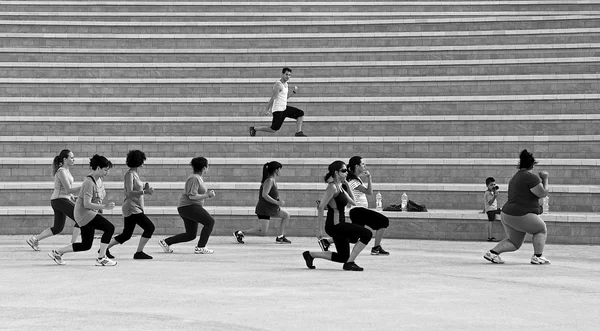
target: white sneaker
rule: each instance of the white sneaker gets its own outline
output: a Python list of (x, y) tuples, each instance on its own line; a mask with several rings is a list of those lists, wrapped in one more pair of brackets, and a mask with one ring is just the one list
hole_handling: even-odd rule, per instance
[(32, 237), (26, 240), (26, 242), (34, 251), (38, 251), (40, 250), (38, 244), (39, 246), (39, 242), (35, 236), (32, 236)]
[(62, 255), (55, 250), (51, 250), (53, 251), (48, 252), (48, 254), (54, 261), (56, 263), (59, 265), (63, 265), (67, 264), (62, 260)]
[(538, 257), (534, 255), (533, 255), (530, 262), (532, 264), (539, 265), (546, 264), (550, 264), (551, 262), (543, 256)]
[(165, 241), (165, 240), (160, 239), (162, 240), (159, 240), (159, 244), (165, 253), (173, 253), (173, 251), (170, 247)]
[(483, 257), (487, 260), (493, 263), (498, 264), (502, 264), (505, 262), (501, 259), (500, 255), (491, 253), (490, 251), (487, 251)]
[(195, 247), (194, 253), (197, 254), (212, 254), (215, 252), (212, 250), (208, 249), (204, 247)]
[(118, 263), (106, 257), (102, 257), (104, 258), (97, 258), (96, 261), (96, 266), (114, 266)]

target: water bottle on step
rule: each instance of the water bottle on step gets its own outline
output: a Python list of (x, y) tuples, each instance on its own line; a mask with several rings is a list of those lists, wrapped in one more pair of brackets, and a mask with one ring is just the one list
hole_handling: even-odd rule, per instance
[(376, 210), (378, 211), (382, 211), (383, 207), (382, 202), (382, 196), (380, 192), (379, 191), (376, 195)]
[(408, 195), (404, 192), (401, 197), (401, 207), (402, 211), (407, 211)]

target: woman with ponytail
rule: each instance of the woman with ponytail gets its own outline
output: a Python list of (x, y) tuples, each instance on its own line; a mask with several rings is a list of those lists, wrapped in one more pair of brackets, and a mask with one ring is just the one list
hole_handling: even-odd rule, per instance
[(106, 195), (103, 178), (108, 174), (113, 165), (106, 157), (95, 154), (90, 160), (89, 164), (92, 171), (84, 180), (81, 186), (75, 206), (74, 212), (75, 220), (81, 228), (81, 243), (76, 243), (52, 251), (47, 254), (59, 265), (64, 265), (65, 263), (62, 258), (65, 253), (87, 251), (92, 247), (95, 230), (103, 231), (100, 247), (96, 261), (96, 266), (113, 266), (117, 264), (106, 256), (107, 247), (114, 232), (114, 225), (105, 218), (100, 211), (105, 210), (110, 210), (114, 208), (115, 202), (110, 202), (104, 205), (103, 201)]
[[(318, 228), (322, 229), (321, 225), (323, 220), (325, 207), (327, 210), (327, 214), (325, 224), (325, 231), (334, 241), (337, 252), (326, 251), (322, 252), (313, 252), (307, 251), (303, 252), (303, 257), (309, 269), (316, 269), (313, 263), (315, 258), (320, 258), (344, 264), (342, 269), (350, 271), (363, 271), (364, 269), (355, 264), (355, 260), (368, 243), (372, 237), (372, 232), (362, 226), (346, 221), (345, 210), (346, 205), (356, 205), (353, 194), (346, 179), (348, 171), (345, 163), (341, 161), (335, 161), (329, 165), (328, 172), (324, 177), (327, 187), (320, 201), (318, 208)], [(355, 244), (351, 252), (350, 250), (350, 242)]]
[(283, 165), (276, 161), (272, 161), (264, 164), (263, 169), (263, 174), (259, 191), (257, 204), (255, 210), (259, 223), (259, 227), (252, 228), (247, 230), (236, 230), (233, 234), (239, 244), (244, 244), (243, 240), (246, 234), (250, 234), (262, 236), (266, 236), (267, 234), (271, 217), (281, 218), (280, 232), (274, 241), (278, 244), (292, 244), (285, 236), (285, 229), (289, 224), (290, 214), (281, 208), (285, 203), (279, 197), (276, 180)]
[[(70, 172), (70, 167), (74, 165), (75, 161), (74, 155), (69, 149), (64, 149), (53, 159), (52, 173), (54, 180), (54, 190), (51, 196), (51, 206), (54, 212), (54, 222), (53, 226), (43, 231), (38, 236), (33, 236), (25, 241), (34, 251), (39, 251), (39, 241), (54, 235), (61, 233), (64, 228), (67, 215), (71, 220), (75, 221), (74, 215), (75, 199), (73, 194), (79, 192), (80, 186), (73, 187), (73, 177)], [(71, 242), (75, 243), (80, 234), (80, 227), (75, 222)]]
[(533, 169), (537, 162), (530, 151), (523, 150), (520, 155), (519, 170), (508, 183), (507, 201), (501, 209), (501, 220), (508, 238), (501, 241), (492, 249), (484, 254), (484, 258), (490, 262), (500, 264), (504, 263), (500, 256), (501, 253), (515, 251), (521, 247), (527, 234), (532, 234), (532, 240), (534, 251), (530, 263), (535, 265), (550, 264), (550, 261), (543, 256), (543, 252), (547, 235), (547, 228), (545, 223), (539, 216), (542, 212), (538, 199), (548, 196), (548, 175), (547, 171), (541, 171), (537, 174), (533, 173)]

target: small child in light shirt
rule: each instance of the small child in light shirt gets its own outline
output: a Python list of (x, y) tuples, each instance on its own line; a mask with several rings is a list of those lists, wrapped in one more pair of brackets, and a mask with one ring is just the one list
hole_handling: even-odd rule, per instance
[(488, 217), (488, 224), (487, 228), (488, 232), (488, 236), (487, 241), (494, 242), (498, 240), (492, 235), (492, 226), (494, 220), (500, 220), (500, 215), (501, 211), (498, 207), (497, 196), (498, 198), (498, 191), (499, 187), (497, 186), (493, 177), (488, 177), (486, 180), (487, 189), (484, 194), (484, 213), (486, 213)]

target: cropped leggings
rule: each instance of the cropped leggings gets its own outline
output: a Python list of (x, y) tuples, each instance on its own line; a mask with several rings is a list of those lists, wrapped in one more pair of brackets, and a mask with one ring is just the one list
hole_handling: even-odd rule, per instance
[(195, 239), (197, 234), (198, 224), (202, 224), (203, 226), (198, 243), (197, 247), (205, 247), (212, 232), (215, 221), (211, 215), (200, 205), (190, 205), (177, 208), (179, 214), (183, 220), (186, 232), (178, 234), (174, 236), (165, 239), (165, 242), (169, 245), (177, 244), (178, 243), (191, 241)]
[(363, 226), (367, 226), (374, 230), (378, 230), (380, 229), (389, 227), (389, 219), (384, 215), (376, 211), (361, 207), (355, 207), (349, 210), (349, 216), (353, 224), (357, 224)]
[(359, 241), (364, 244), (368, 244), (372, 237), (372, 232), (362, 226), (356, 224), (344, 222), (341, 222), (335, 225), (331, 224), (326, 225), (325, 228), (326, 233), (332, 237), (337, 251), (332, 253), (332, 261), (340, 263), (346, 263), (350, 255), (350, 243), (356, 243)]
[(147, 216), (143, 212), (138, 214), (133, 214), (124, 218), (124, 225), (123, 232), (119, 235), (114, 238), (119, 244), (122, 244), (131, 238), (136, 225), (138, 225), (144, 230), (141, 236), (145, 238), (150, 238), (155, 230), (155, 226)]
[(94, 234), (95, 230), (99, 230), (104, 232), (101, 238), (101, 243), (105, 244), (109, 244), (112, 237), (115, 229), (113, 224), (108, 221), (103, 215), (97, 214), (89, 223), (81, 227), (81, 243), (76, 243), (72, 244), (73, 250), (74, 252), (83, 251), (87, 251), (92, 247), (92, 243), (94, 238)]
[[(74, 220), (74, 204), (71, 200), (64, 198), (60, 198), (56, 199), (51, 199), (51, 206), (54, 212), (54, 224), (50, 229), (53, 235), (55, 235), (62, 232), (64, 228), (67, 215), (70, 219)], [(76, 222), (74, 227), (79, 227)]]

